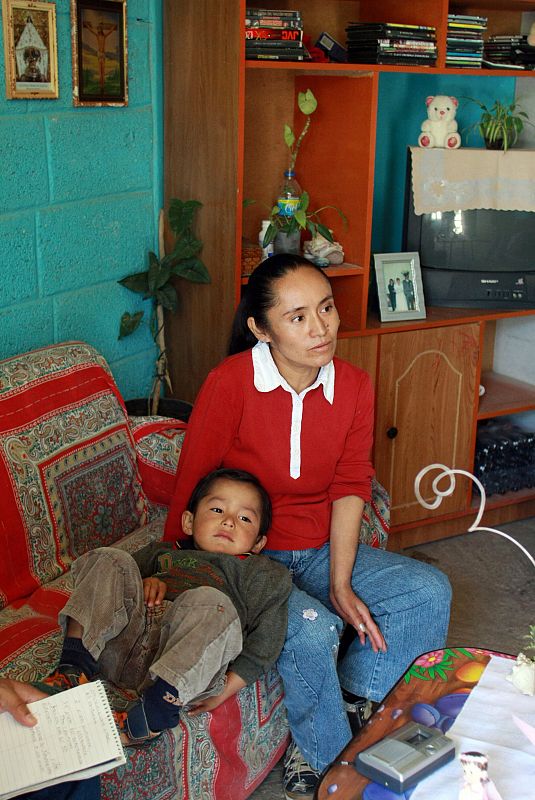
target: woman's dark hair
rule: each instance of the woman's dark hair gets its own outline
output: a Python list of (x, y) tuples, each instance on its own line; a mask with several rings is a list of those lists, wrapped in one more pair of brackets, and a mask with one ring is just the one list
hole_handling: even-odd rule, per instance
[(250, 276), (234, 318), (228, 350), (229, 356), (251, 348), (256, 344), (257, 340), (247, 325), (248, 318), (252, 316), (259, 328), (267, 329), (267, 312), (275, 305), (276, 297), (274, 286), (275, 282), (290, 272), (305, 267), (318, 271), (328, 280), (322, 269), (310, 261), (298, 255), (283, 253), (266, 258), (253, 272)]
[(201, 500), (208, 495), (215, 481), (222, 479), (250, 484), (256, 489), (260, 499), (261, 505), (261, 513), (259, 529), (259, 536), (265, 535), (271, 526), (272, 512), (272, 505), (269, 495), (256, 476), (248, 472), (241, 470), (226, 468), (221, 468), (211, 472), (199, 480), (191, 496), (186, 509), (195, 515), (195, 513)]

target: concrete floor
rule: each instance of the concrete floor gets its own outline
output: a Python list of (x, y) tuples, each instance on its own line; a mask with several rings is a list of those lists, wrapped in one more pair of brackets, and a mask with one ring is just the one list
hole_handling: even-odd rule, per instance
[[(496, 534), (476, 532), (406, 549), (404, 553), (437, 566), (447, 574), (453, 587), (453, 599), (448, 642), (450, 646), (475, 646), (516, 655), (523, 645), (522, 637), (535, 622), (535, 569), (526, 556), (512, 543)], [(503, 526), (499, 529), (510, 535), (526, 548), (531, 554), (535, 556), (535, 517)], [(285, 800), (282, 785), (282, 769), (280, 761), (263, 783), (250, 797), (254, 800)]]

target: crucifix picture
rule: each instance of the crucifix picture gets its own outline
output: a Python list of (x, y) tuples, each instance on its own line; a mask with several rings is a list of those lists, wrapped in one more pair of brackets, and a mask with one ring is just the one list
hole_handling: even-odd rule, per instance
[(100, 106), (104, 105), (121, 106), (127, 105), (127, 48), (126, 25), (126, 0), (71, 0), (71, 10), (73, 38), (73, 101), (76, 106)]

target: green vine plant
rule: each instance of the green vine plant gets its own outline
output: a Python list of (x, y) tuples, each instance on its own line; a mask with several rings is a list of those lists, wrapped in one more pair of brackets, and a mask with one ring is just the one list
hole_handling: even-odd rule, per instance
[(308, 132), (311, 122), (311, 116), (317, 109), (317, 101), (312, 91), (308, 89), (304, 92), (298, 92), (298, 106), (301, 112), (307, 117), (303, 128), (297, 139), (291, 127), (287, 124), (284, 125), (284, 140), (290, 152), (289, 170), (294, 171), (299, 150), (304, 138)]
[[(196, 211), (202, 207), (202, 203), (196, 200), (182, 201), (173, 197), (170, 201), (168, 216), (170, 227), (175, 235), (175, 241), (172, 251), (164, 256), (163, 230), (164, 226), (164, 212), (160, 210), (159, 221), (159, 257), (150, 250), (148, 254), (149, 265), (146, 270), (129, 275), (119, 281), (122, 286), (151, 302), (149, 328), (157, 349), (154, 379), (148, 401), (148, 414), (157, 414), (159, 401), (164, 385), (172, 393), (165, 342), (165, 325), (164, 310), (176, 313), (179, 301), (174, 281), (175, 277), (180, 277), (195, 283), (210, 284), (210, 276), (205, 265), (198, 256), (204, 244), (194, 235), (193, 226)], [(118, 338), (122, 339), (133, 334), (141, 325), (145, 316), (144, 310), (133, 313), (124, 312), (121, 318)]]

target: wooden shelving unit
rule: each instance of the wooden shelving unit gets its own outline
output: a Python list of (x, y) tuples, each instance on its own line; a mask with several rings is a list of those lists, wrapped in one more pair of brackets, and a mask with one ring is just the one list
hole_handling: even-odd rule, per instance
[(481, 382), (485, 389), (485, 393), (480, 399), (478, 417), (481, 420), (499, 416), (535, 410), (535, 386), (490, 371), (481, 375)]
[[(348, 21), (393, 21), (436, 26), (438, 43), (437, 67), (422, 67), (245, 61), (244, 48), (245, 1), (201, 5), (193, 0), (165, 0), (165, 197), (195, 197), (205, 204), (198, 217), (204, 257), (212, 276), (212, 285), (200, 287), (181, 283), (182, 312), (169, 318), (169, 355), (175, 395), (192, 400), (209, 370), (224, 356), (233, 313), (246, 279), (241, 274), (241, 237), (256, 241), (261, 221), (271, 207), (288, 158), (281, 130), (285, 121), (300, 130), (303, 121), (296, 104), (297, 93), (311, 87), (319, 103), (297, 161), (297, 178), (310, 194), (310, 208), (332, 204), (343, 210), (349, 221), (345, 231), (336, 213), (321, 215), (343, 245), (348, 265), (328, 270), (341, 320), (338, 354), (366, 368), (376, 381), (377, 411), (375, 458), (378, 474), (393, 497), (393, 540), (400, 546), (467, 530), (466, 516), (473, 512), (469, 490), (447, 501), (433, 514), (416, 505), (410, 483), (421, 467), (438, 460), (469, 471), (473, 466), (477, 422), (494, 415), (535, 408), (535, 387), (518, 386), (497, 376), (489, 381), (491, 344), (496, 320), (514, 316), (530, 317), (535, 311), (427, 308), (427, 319), (408, 323), (382, 323), (368, 308), (379, 83), (382, 72), (530, 79), (535, 72), (445, 68), (447, 12), (483, 14), (489, 18), (488, 33), (513, 33), (520, 29), (521, 13), (535, 10), (535, 0), (412, 0), (407, 4), (394, 0), (249, 0), (249, 4), (269, 8), (300, 8), (306, 32), (314, 41), (324, 29), (343, 43)], [(535, 513), (535, 491), (499, 503), (490, 523)], [(478, 386), (487, 380), (487, 394), (479, 405)], [(393, 426), (400, 432), (393, 440), (385, 435)], [(256, 200), (244, 209), (243, 199)]]

